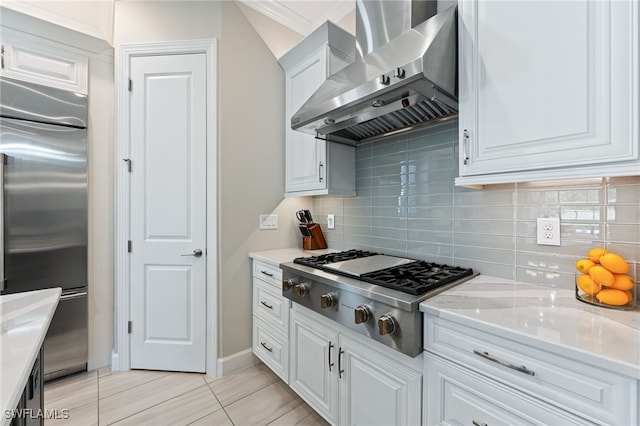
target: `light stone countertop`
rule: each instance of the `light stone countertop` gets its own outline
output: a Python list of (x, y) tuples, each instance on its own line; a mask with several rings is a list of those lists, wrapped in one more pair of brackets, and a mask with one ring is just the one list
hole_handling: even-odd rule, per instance
[(0, 318), (1, 322), (0, 345), (0, 399), (2, 410), (2, 425), (8, 425), (11, 421), (5, 410), (12, 410), (16, 408), (34, 364), (56, 309), (61, 292), (60, 287), (0, 296)]
[(576, 300), (574, 290), (524, 283), (481, 275), (421, 303), (420, 310), (426, 313), (570, 358), (598, 366), (608, 365), (608, 369), (640, 380), (640, 309), (638, 305), (634, 311), (610, 309), (591, 305)]
[(265, 262), (278, 266), (282, 263), (290, 262), (299, 257), (304, 257), (317, 256), (328, 253), (338, 251), (336, 250), (326, 249), (308, 250), (304, 250), (300, 248), (286, 248), (284, 249), (279, 249), (255, 252), (249, 253), (249, 257), (255, 260), (259, 260)]

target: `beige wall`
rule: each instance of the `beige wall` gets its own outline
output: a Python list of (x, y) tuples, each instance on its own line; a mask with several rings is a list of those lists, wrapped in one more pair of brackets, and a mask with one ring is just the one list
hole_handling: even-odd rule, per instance
[[(221, 135), (219, 149), (220, 157), (219, 219), (220, 253), (219, 272), (220, 303), (219, 352), (221, 356), (228, 356), (251, 347), (251, 268), (247, 252), (295, 246), (300, 244), (299, 232), (295, 224), (295, 209), (311, 207), (311, 200), (302, 198), (284, 199), (284, 146), (285, 134), (284, 75), (274, 56), (234, 2), (223, 2), (222, 39), (220, 45), (219, 75)], [(279, 229), (257, 231), (259, 213), (279, 213)]]

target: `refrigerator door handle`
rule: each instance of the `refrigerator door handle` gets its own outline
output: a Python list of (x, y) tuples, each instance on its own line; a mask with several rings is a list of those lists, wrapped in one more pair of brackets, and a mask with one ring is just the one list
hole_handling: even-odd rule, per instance
[(60, 296), (60, 300), (67, 300), (79, 298), (88, 296), (87, 295), (87, 291), (82, 291), (84, 292), (73, 292), (65, 293)]
[(0, 259), (0, 291), (6, 290), (6, 282), (4, 270), (4, 255), (5, 249), (4, 226), (4, 189), (5, 165), (7, 164), (7, 160), (8, 156), (4, 153), (0, 153), (0, 254), (2, 255), (2, 259)]

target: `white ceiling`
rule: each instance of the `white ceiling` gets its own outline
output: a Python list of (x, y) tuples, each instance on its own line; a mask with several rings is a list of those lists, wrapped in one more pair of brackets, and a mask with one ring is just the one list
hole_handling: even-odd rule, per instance
[(300, 34), (304, 36), (309, 34), (327, 20), (329, 20), (335, 23), (339, 21), (355, 8), (355, 0), (239, 0), (244, 4)]

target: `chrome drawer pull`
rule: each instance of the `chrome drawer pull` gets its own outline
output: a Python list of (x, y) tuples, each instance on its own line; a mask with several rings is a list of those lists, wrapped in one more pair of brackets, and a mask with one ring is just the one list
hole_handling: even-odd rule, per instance
[(472, 420), (472, 424), (475, 426), (489, 426), (485, 423), (482, 423), (475, 420)]
[(524, 366), (516, 366), (507, 362), (498, 359), (490, 355), (486, 352), (481, 352), (474, 349), (473, 353), (495, 363), (520, 372), (528, 375), (535, 376), (535, 373)]
[(261, 346), (263, 346), (267, 351), (272, 352), (273, 352), (273, 349), (266, 346), (266, 344), (262, 342), (260, 342)]
[(273, 309), (273, 306), (271, 305), (269, 305), (263, 301), (260, 301), (261, 304), (266, 307), (270, 309)]
[(271, 277), (275, 276), (274, 275), (273, 273), (269, 273), (263, 270), (260, 271), (260, 272), (265, 275)]

